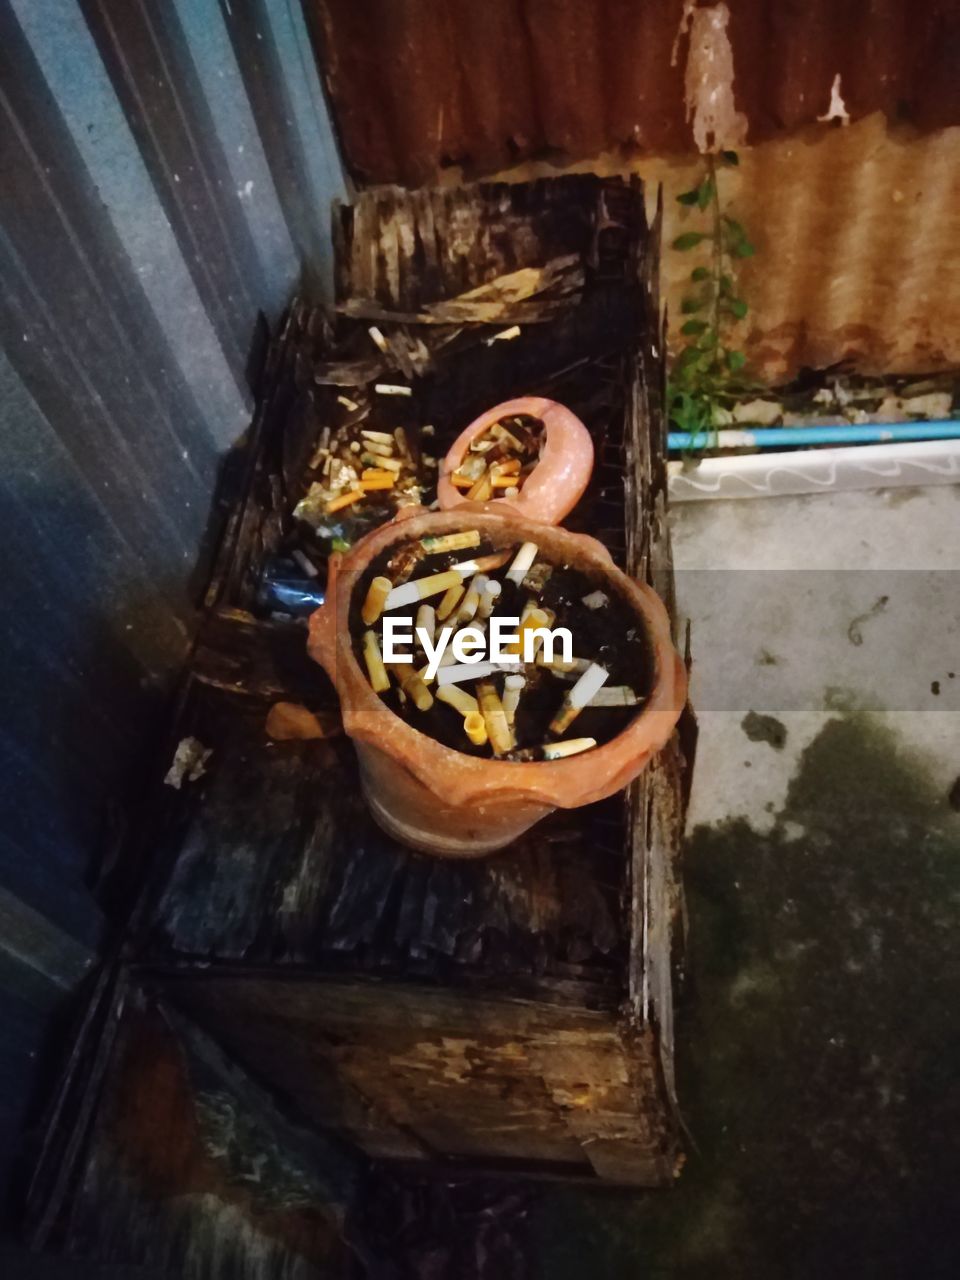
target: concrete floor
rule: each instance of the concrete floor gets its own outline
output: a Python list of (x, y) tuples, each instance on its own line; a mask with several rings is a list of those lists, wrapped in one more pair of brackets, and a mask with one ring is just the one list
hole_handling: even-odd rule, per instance
[(960, 629), (960, 487), (939, 487), (680, 505), (672, 511), (680, 604), (691, 620), (695, 664), (691, 694), (702, 725), (684, 868), (690, 924), (679, 1020), (680, 1097), (691, 1136), (687, 1165), (672, 1192), (613, 1197), (555, 1192), (543, 1203), (536, 1220), (544, 1276), (615, 1279), (719, 1277), (935, 1277), (960, 1274)]

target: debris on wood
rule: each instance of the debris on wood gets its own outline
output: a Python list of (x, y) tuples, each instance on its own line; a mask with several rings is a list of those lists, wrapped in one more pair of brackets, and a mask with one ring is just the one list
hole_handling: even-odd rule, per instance
[(205, 765), (212, 754), (212, 749), (206, 747), (195, 737), (185, 737), (178, 743), (173, 760), (164, 778), (164, 784), (179, 790), (184, 781), (196, 781), (206, 773)]

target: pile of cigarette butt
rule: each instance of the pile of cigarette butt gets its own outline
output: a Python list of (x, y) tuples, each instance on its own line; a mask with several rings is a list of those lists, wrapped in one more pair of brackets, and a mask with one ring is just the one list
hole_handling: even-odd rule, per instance
[[(324, 526), (333, 515), (350, 510), (352, 515), (370, 504), (397, 506), (421, 503), (425, 473), (436, 469), (436, 459), (416, 455), (404, 426), (389, 430), (375, 429), (362, 419), (334, 428), (323, 426), (308, 469), (313, 476), (306, 493), (294, 510), (294, 516), (316, 528)], [(356, 416), (359, 405), (344, 395), (337, 398), (348, 416)], [(393, 514), (380, 509), (378, 523)]]
[(486, 501), (496, 497), (514, 498), (518, 496), (526, 480), (538, 463), (545, 433), (543, 423), (528, 415), (514, 415), (500, 419), (475, 437), (458, 468), (450, 477), (451, 481), (470, 501)]
[[(449, 746), (470, 754), (521, 762), (556, 760), (586, 752), (619, 734), (638, 712), (651, 683), (652, 659), (644, 630), (628, 603), (575, 567), (547, 562), (534, 542), (496, 549), (473, 528), (454, 533), (412, 540), (393, 547), (370, 566), (353, 591), (349, 622), (355, 652), (373, 690), (414, 727)], [(464, 663), (453, 653), (452, 638), (464, 627), (476, 628), (486, 636), (494, 618), (519, 618), (516, 641), (507, 646), (521, 662), (490, 661), (489, 650), (479, 661)], [(409, 619), (427, 634), (435, 655), (443, 638), (447, 643), (433, 672), (428, 653), (417, 634), (404, 649), (413, 662), (384, 662), (384, 621), (391, 616)], [(549, 652), (539, 631), (565, 626), (571, 633), (574, 653), (565, 661), (556, 646)], [(523, 661), (526, 632), (531, 635), (531, 661)]]

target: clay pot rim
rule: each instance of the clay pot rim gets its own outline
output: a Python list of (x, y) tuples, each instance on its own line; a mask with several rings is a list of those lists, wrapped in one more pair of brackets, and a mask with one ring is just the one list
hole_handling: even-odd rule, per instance
[[(466, 456), (471, 441), (505, 416), (522, 415), (538, 418), (544, 425), (544, 441), (538, 461), (516, 498), (491, 498), (486, 505), (550, 524), (559, 524), (574, 507), (586, 489), (593, 471), (594, 449), (592, 437), (580, 419), (561, 402), (540, 396), (522, 396), (497, 404), (474, 419), (457, 437), (444, 456), (439, 475), (437, 492), (441, 511), (461, 510), (468, 502), (449, 478)], [(582, 483), (574, 490), (558, 488), (556, 501), (551, 505), (548, 495), (542, 495), (535, 477), (542, 467), (548, 472), (561, 465), (569, 452), (568, 437), (572, 435), (580, 436), (590, 450), (590, 463)], [(546, 514), (534, 515), (528, 508), (539, 501), (547, 508)]]
[[(649, 757), (669, 740), (686, 699), (686, 670), (673, 645), (667, 611), (654, 591), (617, 568), (605, 546), (596, 539), (486, 504), (466, 503), (450, 511), (426, 512), (420, 507), (402, 508), (395, 519), (365, 535), (347, 554), (331, 556), (327, 603), (310, 617), (310, 651), (327, 671), (337, 691), (346, 733), (372, 743), (432, 791), (437, 778), (449, 775), (448, 801), (458, 804), (532, 798), (554, 807), (572, 808), (604, 798), (628, 784)], [(392, 543), (432, 532), (452, 532), (469, 525), (494, 532), (510, 524), (524, 540), (573, 538), (576, 551), (587, 554), (591, 569), (607, 579), (631, 603), (646, 629), (654, 657), (653, 689), (646, 704), (617, 736), (590, 751), (592, 784), (587, 786), (582, 756), (553, 761), (519, 762), (474, 757), (444, 745), (400, 718), (374, 693), (354, 653), (349, 628), (337, 633), (336, 619), (344, 609), (348, 614), (353, 589), (369, 562)], [(353, 706), (345, 706), (341, 694), (349, 682)], [(633, 738), (637, 748), (614, 763)], [(344, 570), (358, 574), (352, 584), (344, 583)], [(605, 774), (596, 762), (603, 761), (610, 771)], [(509, 542), (519, 540), (511, 528)]]

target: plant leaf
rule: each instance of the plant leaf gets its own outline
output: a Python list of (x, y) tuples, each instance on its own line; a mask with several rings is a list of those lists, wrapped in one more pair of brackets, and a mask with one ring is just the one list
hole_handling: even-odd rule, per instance
[(739, 165), (739, 157), (736, 151), (730, 150), (724, 150), (720, 152), (721, 160), (726, 164), (732, 167), (735, 167)]
[(696, 312), (702, 309), (707, 301), (701, 296), (688, 295), (681, 300), (681, 313), (688, 315)]
[(697, 319), (691, 319), (681, 326), (680, 332), (686, 336), (698, 336), (707, 331), (708, 326), (705, 321)]
[(714, 185), (712, 179), (708, 178), (701, 183), (697, 189), (696, 196), (697, 203), (700, 210), (705, 210), (712, 198), (714, 193)]
[(754, 246), (747, 240), (743, 239), (732, 245), (729, 251), (733, 257), (742, 258), (753, 256), (755, 252)]
[(731, 297), (725, 300), (725, 305), (736, 318), (741, 319), (745, 317), (748, 311), (748, 305), (744, 300), (735, 297)]
[(676, 198), (678, 203), (687, 206), (692, 206), (697, 204), (698, 200), (698, 189), (693, 189), (680, 193)]
[(676, 250), (685, 251), (695, 247), (708, 237), (705, 233), (691, 231), (682, 234), (674, 239), (672, 247)]
[(743, 352), (736, 350), (731, 350), (727, 352), (727, 363), (729, 368), (732, 372), (736, 372), (743, 368), (746, 362), (746, 358)]
[(708, 280), (710, 276), (710, 272), (708, 268), (704, 266), (697, 266), (691, 273), (690, 278), (692, 282), (702, 282)]

